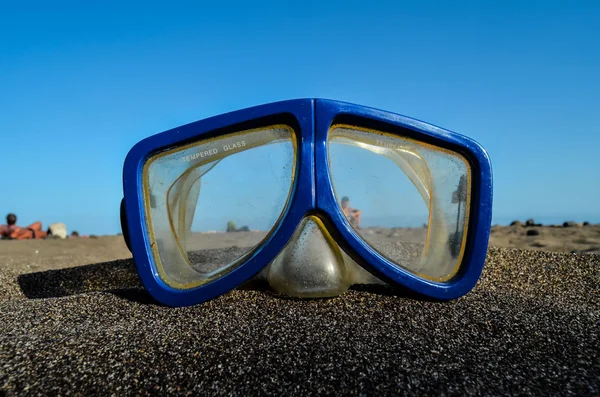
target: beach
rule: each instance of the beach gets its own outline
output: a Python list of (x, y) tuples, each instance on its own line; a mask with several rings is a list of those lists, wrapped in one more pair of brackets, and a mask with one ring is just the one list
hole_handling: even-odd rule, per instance
[(572, 253), (593, 253), (600, 254), (600, 225), (593, 225), (573, 224), (567, 227), (560, 225), (534, 226), (527, 226), (518, 224), (513, 226), (495, 226), (491, 228), (490, 246), (545, 251)]
[[(600, 226), (551, 227), (518, 225), (493, 228), (484, 272), (477, 286), (464, 297), (448, 302), (424, 300), (386, 286), (357, 286), (337, 298), (312, 300), (287, 299), (263, 289), (240, 288), (201, 305), (172, 309), (155, 303), (141, 286), (131, 256), (121, 236), (104, 236), (94, 239), (0, 241), (0, 393), (7, 395), (299, 395), (600, 395), (600, 256), (594, 253), (600, 246)], [(212, 248), (225, 249), (233, 243), (242, 247), (254, 238), (251, 233), (215, 234), (206, 238)], [(385, 240), (392, 230), (371, 233)], [(540, 234), (526, 235), (535, 228)]]

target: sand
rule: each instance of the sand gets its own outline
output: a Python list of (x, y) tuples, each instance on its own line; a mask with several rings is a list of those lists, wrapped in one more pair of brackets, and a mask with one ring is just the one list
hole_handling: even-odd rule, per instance
[[(493, 227), (491, 231), (490, 245), (497, 247), (517, 248), (531, 250), (577, 253), (593, 253), (600, 254), (600, 225), (578, 226), (567, 227), (557, 226), (536, 226), (528, 227), (516, 225), (507, 227), (499, 226)], [(535, 234), (537, 231), (538, 235), (527, 235), (527, 233)]]
[[(571, 229), (570, 233), (586, 233), (584, 244), (577, 235), (571, 244), (549, 230), (540, 235), (556, 242), (546, 245), (562, 252), (497, 248), (498, 244), (532, 245), (531, 239), (520, 242), (521, 229), (494, 232), (482, 279), (470, 294), (450, 302), (418, 300), (402, 291), (384, 287), (357, 287), (336, 298), (307, 301), (281, 298), (265, 290), (239, 289), (197, 307), (169, 308), (157, 305), (141, 287), (131, 257), (120, 237), (55, 241), (0, 241), (0, 394), (18, 395), (324, 395), (600, 395), (600, 255), (568, 253), (572, 250), (590, 249), (596, 244), (598, 227)], [(236, 240), (242, 248), (245, 238), (241, 233)]]

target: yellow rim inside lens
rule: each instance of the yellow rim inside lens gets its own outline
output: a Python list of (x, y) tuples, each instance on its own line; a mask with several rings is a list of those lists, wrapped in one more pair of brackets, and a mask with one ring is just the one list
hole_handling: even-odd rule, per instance
[[(287, 125), (277, 124), (238, 132), (200, 140), (177, 148), (162, 152), (152, 157), (144, 164), (142, 177), (143, 183), (144, 207), (145, 211), (144, 215), (154, 261), (160, 278), (171, 287), (179, 289), (191, 289), (208, 283), (221, 277), (223, 273), (233, 268), (257, 251), (272, 234), (281, 221), (292, 197), (297, 168), (297, 139), (294, 129)], [(292, 167), (289, 192), (281, 213), (266, 236), (248, 252), (225, 267), (210, 277), (186, 283), (175, 282), (169, 278), (164, 268), (156, 241), (153, 225), (149, 215), (150, 211), (150, 192), (148, 180), (148, 171), (152, 163), (168, 155), (172, 155), (199, 145), (207, 144), (244, 135), (247, 135), (263, 131), (275, 130), (280, 129), (289, 131), (293, 152)], [(175, 241), (187, 265), (193, 268), (177, 234), (175, 234)], [(210, 158), (210, 162), (218, 161), (234, 153), (221, 152), (217, 155)], [(175, 229), (170, 212), (169, 204), (167, 199), (167, 207), (170, 230), (175, 233)], [(184, 174), (203, 165), (202, 162), (187, 170)], [(246, 149), (247, 150), (261, 146), (261, 143)], [(178, 178), (173, 183), (178, 182)]]
[[(448, 281), (456, 275), (461, 266), (466, 245), (471, 199), (471, 168), (469, 163), (463, 156), (456, 152), (408, 137), (367, 128), (345, 124), (335, 124), (330, 127), (328, 137), (328, 143), (332, 132), (338, 129), (344, 129), (365, 132), (371, 134), (408, 141), (418, 146), (424, 147), (430, 150), (443, 153), (460, 159), (465, 165), (467, 172), (467, 201), (465, 205), (465, 218), (460, 251), (453, 269), (447, 276), (441, 277), (435, 277), (429, 276), (420, 272), (408, 270), (419, 277), (432, 281), (441, 282)], [(427, 255), (430, 245), (430, 237), (433, 213), (433, 193), (431, 173), (426, 161), (424, 161), (429, 175), (429, 185), (430, 196), (428, 205), (429, 211), (427, 232), (422, 263), (427, 260)], [(386, 258), (388, 257), (370, 244), (365, 240), (361, 238), (364, 241), (376, 252)], [(368, 143), (379, 146), (374, 138), (375, 142)]]

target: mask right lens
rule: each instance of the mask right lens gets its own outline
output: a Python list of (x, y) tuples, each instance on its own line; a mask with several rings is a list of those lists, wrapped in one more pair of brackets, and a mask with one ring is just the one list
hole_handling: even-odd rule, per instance
[(365, 242), (395, 265), (426, 279), (436, 281), (447, 281), (457, 273), (464, 250), (468, 220), (470, 191), (470, 167), (465, 158), (457, 153), (408, 138), (349, 125), (336, 125), (330, 129), (328, 142), (330, 173), (337, 201), (340, 205), (340, 210)]

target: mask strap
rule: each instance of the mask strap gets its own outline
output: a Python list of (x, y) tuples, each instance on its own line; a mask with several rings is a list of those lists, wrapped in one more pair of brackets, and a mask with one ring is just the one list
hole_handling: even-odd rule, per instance
[(121, 201), (120, 206), (120, 219), (121, 229), (125, 243), (130, 252), (132, 251), (131, 249), (129, 231), (127, 221), (127, 217), (125, 205), (125, 201), (124, 197)]

